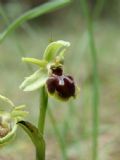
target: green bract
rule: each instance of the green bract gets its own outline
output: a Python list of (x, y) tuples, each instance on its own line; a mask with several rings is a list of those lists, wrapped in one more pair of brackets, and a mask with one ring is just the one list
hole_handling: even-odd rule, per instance
[(2, 145), (6, 143), (14, 137), (16, 132), (17, 126), (16, 122), (17, 123), (20, 119), (21, 120), (26, 116), (27, 112), (23, 110), (25, 107), (25, 105), (17, 106), (14, 105), (12, 101), (11, 101), (7, 98), (3, 96), (0, 95), (0, 145)]
[(60, 41), (56, 41), (49, 44), (45, 50), (45, 51), (43, 55), (43, 59), (41, 60), (33, 58), (22, 58), (22, 60), (26, 62), (35, 64), (39, 66), (39, 70), (38, 70), (30, 76), (26, 78), (25, 79), (21, 85), (20, 88), (24, 90), (25, 91), (31, 91), (36, 90), (41, 87), (45, 85), (46, 81), (47, 80), (49, 76), (50, 66), (53, 64), (57, 65), (63, 62), (64, 57), (64, 53), (66, 50), (70, 45), (70, 43), (65, 41), (59, 40)]

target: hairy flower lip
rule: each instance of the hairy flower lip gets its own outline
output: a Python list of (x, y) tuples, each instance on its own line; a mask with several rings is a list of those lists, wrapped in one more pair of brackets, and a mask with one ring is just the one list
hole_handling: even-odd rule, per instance
[(68, 77), (70, 76), (61, 75), (63, 76), (54, 75), (54, 73), (51, 77), (50, 76), (46, 82), (48, 93), (53, 94), (51, 95), (55, 94), (58, 98), (63, 99), (65, 100), (70, 98), (71, 97), (75, 97), (75, 84), (73, 79), (71, 78)]
[(50, 94), (54, 94), (55, 90), (55, 87), (58, 82), (57, 81), (54, 76), (51, 76), (51, 78), (50, 76), (46, 82), (47, 88)]

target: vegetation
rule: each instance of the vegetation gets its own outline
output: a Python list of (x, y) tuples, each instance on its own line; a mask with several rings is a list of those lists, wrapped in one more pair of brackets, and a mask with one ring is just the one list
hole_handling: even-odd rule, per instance
[[(4, 7), (1, 6), (1, 18), (2, 16), (1, 27), (6, 26), (5, 23), (9, 24), (6, 30), (1, 31), (0, 38), (0, 62), (1, 80), (0, 82), (1, 94), (6, 96), (18, 103), (23, 103), (27, 105), (27, 110), (29, 110), (28, 120), (37, 126), (37, 120), (39, 109), (38, 105), (39, 97), (39, 90), (31, 93), (23, 93), (18, 87), (27, 73), (31, 73), (37, 70), (28, 63), (25, 64), (20, 61), (21, 57), (33, 57), (42, 60), (44, 49), (48, 44), (49, 39), (55, 41), (59, 39), (63, 39), (66, 41), (70, 41), (71, 45), (67, 54), (65, 54), (65, 73), (71, 74), (77, 81), (78, 86), (80, 86), (80, 95), (78, 94), (75, 100), (70, 99), (69, 101), (64, 103), (49, 97), (48, 109), (45, 128), (46, 150), (46, 159), (74, 159), (78, 160), (80, 159), (87, 160), (88, 158), (92, 160), (102, 159), (115, 160), (119, 159), (119, 147), (115, 148), (120, 145), (118, 140), (119, 134), (119, 94), (118, 75), (119, 61), (119, 33), (118, 26), (107, 19), (98, 19), (104, 5), (103, 1), (98, 1), (95, 10), (91, 12), (87, 1), (79, 1), (73, 2), (60, 0), (61, 1), (50, 2), (37, 7), (25, 13), (12, 23), (9, 22), (8, 16), (5, 11)], [(20, 160), (28, 157), (33, 160), (35, 156), (33, 146), (27, 136), (20, 130), (18, 130), (17, 137), (9, 144), (0, 150), (0, 158), (16, 159)], [(52, 17), (49, 21), (46, 17), (46, 22), (41, 25), (42, 19), (38, 26), (27, 22), (29, 20), (49, 12)], [(25, 125), (28, 129), (27, 133), (31, 136), (29, 132), (29, 125), (36, 132), (36, 128), (28, 122), (19, 122), (21, 127), (26, 130)], [(45, 99), (44, 90), (40, 89), (41, 105), (40, 106), (46, 105), (47, 99)], [(50, 12), (64, 7), (67, 3), (70, 6), (51, 14)], [(44, 146), (44, 140), (41, 141), (43, 149), (38, 148), (43, 154)], [(36, 139), (35, 140), (32, 135), (32, 140), (36, 147)], [(39, 125), (40, 130), (43, 134), (43, 126)], [(64, 17), (60, 16), (64, 13)], [(29, 151), (25, 149), (29, 147)], [(39, 156), (36, 148), (38, 158)], [(32, 22), (36, 23), (34, 20)]]

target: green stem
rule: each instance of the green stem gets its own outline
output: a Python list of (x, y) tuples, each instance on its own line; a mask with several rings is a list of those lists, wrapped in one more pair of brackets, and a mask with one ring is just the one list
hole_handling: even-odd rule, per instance
[(98, 132), (99, 126), (99, 107), (98, 109), (99, 101), (99, 95), (98, 80), (98, 75), (97, 58), (95, 46), (94, 42), (93, 31), (92, 24), (92, 20), (87, 24), (89, 24), (88, 29), (89, 37), (89, 41), (91, 52), (92, 59), (93, 63), (93, 160), (97, 160), (98, 158), (98, 133), (99, 131)]
[[(44, 136), (44, 132), (45, 124), (46, 113), (48, 102), (48, 96), (46, 92), (45, 87), (42, 87), (40, 90), (40, 105), (39, 109), (40, 107), (38, 122), (38, 129), (40, 133)], [(39, 157), (39, 152), (40, 151), (36, 150), (36, 160), (41, 160)], [(44, 159), (42, 160), (45, 160), (45, 156)], [(45, 154), (45, 149), (44, 152)]]
[[(47, 107), (48, 103), (48, 96), (45, 90), (45, 87), (43, 87), (40, 92), (40, 113), (38, 123), (38, 128), (41, 134), (44, 135), (45, 120)], [(53, 127), (54, 131), (57, 136), (58, 141), (60, 146), (63, 158), (63, 160), (67, 160), (66, 149), (64, 141), (61, 135), (60, 136), (60, 132), (56, 125), (56, 122), (52, 113), (50, 110), (50, 108), (48, 111), (50, 120)], [(36, 150), (36, 154), (37, 160), (39, 160), (37, 154), (38, 154)]]
[(45, 160), (45, 149), (44, 152), (44, 156), (42, 152), (42, 155), (39, 150), (36, 148), (36, 160)]
[(92, 155), (93, 158), (91, 159), (96, 160), (98, 159), (98, 141), (99, 125), (99, 105), (98, 107), (99, 103), (99, 79), (98, 81), (99, 77), (98, 74), (97, 57), (97, 53), (95, 45), (93, 30), (93, 19), (90, 13), (87, 1), (86, 0), (82, 0), (82, 4), (85, 16), (86, 16), (88, 32), (89, 41), (89, 45), (90, 47), (92, 60), (93, 68), (93, 105), (92, 109), (93, 113), (93, 132), (92, 136), (93, 140)]
[(41, 87), (40, 94), (40, 110), (38, 122), (38, 128), (41, 134), (43, 135), (44, 134), (45, 120), (47, 107), (48, 101), (48, 96), (46, 92), (45, 87), (43, 87), (42, 89)]
[(58, 140), (58, 144), (59, 143), (62, 155), (62, 159), (65, 160), (69, 159), (67, 157), (66, 151), (66, 147), (63, 137), (62, 137), (58, 128), (56, 125), (56, 122), (54, 117), (50, 109), (48, 109), (48, 112), (50, 120), (54, 130), (56, 136)]

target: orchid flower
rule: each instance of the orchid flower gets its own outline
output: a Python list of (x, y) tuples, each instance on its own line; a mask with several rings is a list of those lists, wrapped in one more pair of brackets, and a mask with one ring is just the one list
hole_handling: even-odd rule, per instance
[(17, 128), (17, 122), (24, 119), (25, 115), (26, 116), (28, 112), (27, 112), (23, 110), (26, 106), (25, 105), (15, 106), (12, 101), (5, 97), (1, 95), (0, 96), (0, 145), (2, 145), (9, 141), (9, 140), (13, 139), (13, 138), (15, 135)]
[(74, 80), (71, 75), (66, 75), (63, 73), (64, 63), (64, 54), (66, 50), (70, 45), (70, 43), (62, 40), (58, 40), (60, 41), (51, 42), (47, 47), (43, 55), (43, 59), (42, 60), (33, 58), (22, 58), (23, 61), (30, 63), (36, 64), (39, 68), (37, 71), (30, 76), (26, 78), (25, 79), (21, 85), (20, 88), (24, 90), (25, 91), (33, 91), (38, 89), (44, 86), (46, 86), (46, 88), (49, 94), (53, 96), (63, 100), (67, 100), (71, 97), (75, 97), (76, 93), (76, 86)]

